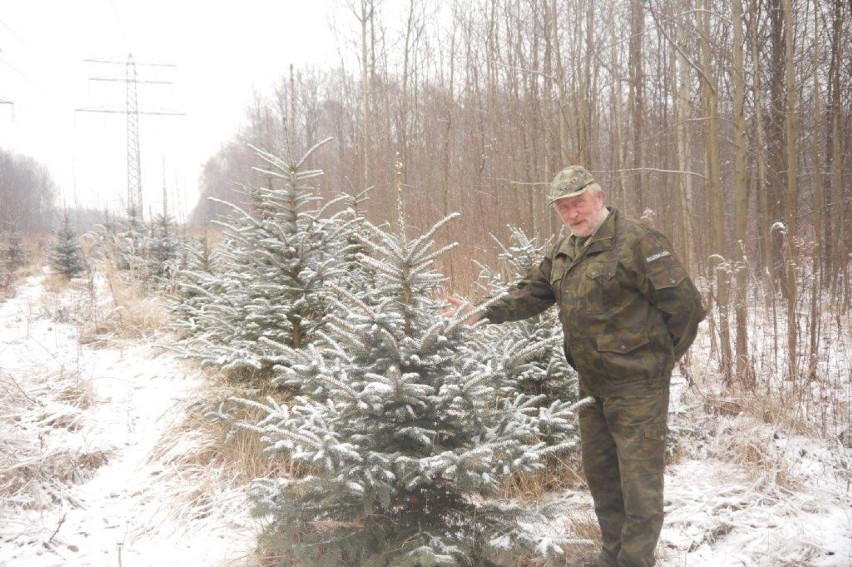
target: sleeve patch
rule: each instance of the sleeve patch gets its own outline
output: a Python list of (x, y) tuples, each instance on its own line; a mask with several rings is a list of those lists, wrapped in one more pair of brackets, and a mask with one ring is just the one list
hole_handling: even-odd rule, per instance
[(652, 255), (645, 258), (645, 263), (648, 264), (666, 257), (671, 256), (671, 252), (665, 250)]

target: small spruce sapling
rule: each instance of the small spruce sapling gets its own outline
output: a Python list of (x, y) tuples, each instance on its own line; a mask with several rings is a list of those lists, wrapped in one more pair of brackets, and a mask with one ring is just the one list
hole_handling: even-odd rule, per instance
[(23, 266), (26, 262), (26, 253), (22, 241), (22, 236), (20, 232), (15, 229), (10, 231), (4, 231), (0, 240), (0, 256), (2, 256), (0, 262), (4, 262), (8, 271), (13, 273)]
[(260, 338), (302, 349), (317, 339), (327, 310), (328, 292), (323, 286), (326, 281), (347, 277), (339, 264), (349, 228), (343, 213), (329, 214), (339, 201), (321, 202), (310, 183), (323, 173), (318, 170), (306, 170), (303, 164), (323, 141), (297, 162), (290, 163), (266, 151), (255, 149), (266, 168), (256, 168), (270, 180), (268, 186), (250, 188), (251, 208), (246, 210), (230, 203), (218, 201), (233, 210), (233, 221), (220, 223), (224, 228), (221, 243), (215, 249), (216, 265), (214, 270), (185, 270), (178, 279), (182, 293), (176, 305), (177, 325), (183, 335), (183, 347), (188, 356), (232, 372), (233, 376), (258, 375), (265, 380), (274, 364), (285, 362)]
[(83, 258), (82, 251), (78, 243), (76, 234), (70, 223), (69, 217), (66, 210), (63, 219), (63, 223), (56, 234), (56, 242), (52, 245), (49, 260), (51, 268), (64, 279), (69, 280), (87, 271), (87, 266)]

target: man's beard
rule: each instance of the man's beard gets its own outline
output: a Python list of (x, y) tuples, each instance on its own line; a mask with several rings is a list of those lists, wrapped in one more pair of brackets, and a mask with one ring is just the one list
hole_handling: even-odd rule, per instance
[(571, 225), (568, 225), (569, 230), (575, 237), (582, 238), (586, 238), (594, 235), (610, 213), (606, 207), (602, 207), (601, 210), (585, 219), (585, 222), (580, 224), (580, 228), (584, 227), (588, 229), (582, 231), (582, 233), (578, 234)]

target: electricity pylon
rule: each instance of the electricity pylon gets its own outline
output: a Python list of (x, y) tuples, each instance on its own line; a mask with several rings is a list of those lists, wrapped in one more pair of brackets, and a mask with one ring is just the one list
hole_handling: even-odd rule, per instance
[[(139, 115), (150, 115), (180, 116), (185, 114), (173, 111), (140, 111), (138, 105), (137, 87), (138, 83), (169, 85), (170, 81), (138, 80), (136, 66), (133, 56), (129, 54), (125, 63), (125, 75), (124, 79), (113, 77), (90, 77), (90, 80), (124, 82), (126, 86), (126, 95), (125, 110), (87, 107), (75, 109), (81, 112), (118, 113), (126, 115), (127, 173), (127, 212), (131, 221), (135, 220), (142, 221), (143, 209), (141, 166), (141, 154), (139, 138)], [(84, 61), (95, 63), (119, 64), (119, 61), (104, 59), (88, 59)], [(139, 64), (148, 66), (167, 67), (174, 67), (167, 64)]]

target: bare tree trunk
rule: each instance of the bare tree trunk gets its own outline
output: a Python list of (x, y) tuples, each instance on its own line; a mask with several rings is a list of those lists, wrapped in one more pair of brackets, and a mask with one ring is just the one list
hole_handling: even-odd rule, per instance
[[(554, 78), (554, 54), (559, 50), (554, 46), (558, 39), (556, 24), (555, 2), (543, 0), (543, 15), (545, 46), (544, 58), (543, 99), (544, 147), (544, 179), (549, 182), (555, 175), (557, 168), (561, 168), (559, 161), (554, 159), (556, 155), (554, 138), (553, 123), (554, 110), (553, 105), (554, 90), (553, 86)], [(547, 224), (546, 229), (546, 234), (553, 234), (553, 214), (546, 213)]]
[(794, 52), (793, 19), (791, 0), (782, 0), (785, 40), (785, 58), (786, 100), (785, 123), (786, 127), (787, 177), (786, 206), (787, 233), (786, 238), (789, 256), (786, 267), (787, 293), (787, 322), (788, 378), (793, 379), (797, 378), (798, 338), (798, 317), (796, 311), (796, 305), (798, 300), (797, 285), (797, 269), (798, 253), (797, 249), (798, 217), (797, 197), (798, 185), (798, 122), (796, 114), (797, 110), (797, 89), (795, 73)]
[(643, 194), (645, 176), (642, 172), (644, 161), (643, 143), (645, 106), (644, 99), (643, 43), (644, 31), (644, 11), (643, 0), (632, 0), (630, 6), (629, 70), (630, 74), (629, 91), (629, 104), (631, 115), (632, 135), (632, 142), (633, 192), (635, 196), (635, 208), (639, 215), (644, 211), (645, 201)]
[(839, 285), (849, 260), (847, 256), (848, 250), (844, 245), (847, 233), (844, 210), (843, 189), (843, 160), (844, 153), (843, 134), (841, 122), (843, 114), (842, 105), (842, 93), (840, 77), (843, 64), (842, 42), (843, 8), (840, 0), (834, 0), (832, 26), (831, 59), (829, 70), (830, 91), (829, 98), (829, 113), (831, 124), (831, 135), (827, 143), (826, 153), (830, 166), (831, 175), (830, 186), (830, 205), (827, 209), (825, 238), (828, 267), (827, 273), (831, 281), (833, 295), (840, 296)]
[[(722, 200), (719, 159), (718, 91), (711, 63), (710, 40), (712, 5), (710, 0), (705, 0), (705, 10), (701, 17), (702, 26), (699, 40), (700, 44), (703, 75), (702, 90), (707, 121), (706, 149), (708, 182), (709, 186), (708, 196), (710, 213), (711, 243), (710, 254), (724, 257), (723, 240), (724, 220), (722, 216)], [(729, 303), (729, 272), (719, 267), (716, 271), (719, 312), (719, 323), (721, 358), (721, 370), (726, 379), (730, 381), (732, 370), (732, 356), (730, 340)]]
[[(755, 186), (757, 200), (757, 244), (758, 256), (755, 260), (755, 265), (760, 269), (765, 266), (770, 266), (771, 248), (769, 244), (769, 222), (770, 216), (768, 198), (766, 156), (764, 149), (766, 145), (766, 138), (764, 130), (762, 98), (763, 94), (760, 63), (761, 57), (758, 41), (758, 10), (759, 0), (749, 0), (749, 25), (748, 34), (751, 52), (753, 82), (753, 115), (755, 143), (755, 158), (757, 162), (757, 178)], [(767, 289), (767, 295), (772, 293), (771, 289)]]
[(360, 26), (360, 61), (361, 89), (360, 112), (361, 116), (360, 141), (361, 178), (359, 180), (361, 188), (369, 185), (370, 181), (369, 154), (368, 148), (371, 140), (370, 127), (370, 112), (372, 93), (372, 81), (370, 65), (370, 56), (373, 52), (373, 63), (375, 60), (373, 42), (370, 32), (375, 12), (375, 6), (372, 0), (359, 0), (358, 8), (352, 7)]
[[(446, 93), (445, 124), (442, 145), (443, 154), (441, 166), (442, 200), (443, 216), (445, 217), (452, 212), (450, 203), (451, 185), (452, 141), (455, 124), (454, 120), (456, 103), (455, 98), (455, 71), (456, 49), (456, 33), (454, 28), (451, 33), (448, 57), (446, 58), (449, 73), (447, 81), (443, 86)], [(449, 292), (454, 294), (455, 274), (454, 255), (448, 255), (447, 259), (449, 276), (448, 280), (450, 287)]]
[[(807, 376), (809, 381), (816, 379), (819, 339), (819, 309), (820, 303), (819, 299), (822, 288), (823, 267), (820, 237), (822, 222), (823, 187), (822, 156), (821, 142), (823, 137), (821, 100), (822, 94), (820, 85), (818, 49), (815, 44), (812, 48), (812, 59), (814, 114), (814, 126), (811, 138), (811, 152), (814, 162), (814, 205), (813, 210), (814, 244), (812, 254), (812, 280), (810, 300), (809, 327), (809, 342)], [(820, 20), (818, 16), (814, 21), (814, 34), (815, 42), (819, 40)], [(821, 12), (819, 0), (813, 0), (814, 11), (817, 15)]]
[(769, 269), (774, 284), (780, 284), (780, 288), (786, 299), (789, 295), (784, 259), (784, 240), (782, 232), (774, 229), (775, 223), (785, 220), (785, 197), (786, 179), (782, 174), (787, 168), (785, 161), (783, 120), (784, 76), (785, 41), (783, 14), (778, 1), (769, 3), (768, 12), (770, 23), (770, 57), (769, 100), (767, 127), (767, 149), (769, 157), (768, 177), (766, 187), (767, 193), (768, 216), (764, 221), (765, 234), (769, 236), (768, 255)]
[[(678, 79), (678, 102), (676, 110), (676, 126), (677, 157), (678, 169), (683, 172), (691, 170), (691, 152), (689, 140), (689, 129), (687, 124), (690, 114), (690, 93), (691, 89), (689, 65), (684, 54), (679, 52), (677, 57)], [(693, 189), (691, 175), (683, 174), (678, 177), (679, 185), (678, 197), (680, 213), (679, 217), (680, 221), (680, 235), (694, 234), (692, 223)], [(680, 238), (684, 261), (688, 265), (693, 265), (694, 259), (694, 239)], [(686, 25), (680, 25), (680, 43), (685, 46), (688, 38), (688, 29)], [(687, 11), (691, 9), (691, 0), (683, 8)]]
[(584, 37), (582, 74), (577, 82), (578, 86), (577, 96), (578, 100), (578, 124), (577, 128), (578, 144), (578, 154), (577, 161), (591, 169), (595, 168), (592, 162), (590, 135), (590, 103), (592, 76), (591, 61), (594, 48), (593, 42), (594, 36), (594, 0), (587, 1), (584, 25), (585, 29)]
[(569, 138), (569, 132), (567, 112), (568, 112), (568, 103), (566, 89), (566, 78), (562, 58), (558, 27), (557, 16), (559, 12), (557, 8), (557, 0), (551, 0), (551, 24), (553, 28), (554, 48), (554, 56), (556, 64), (556, 77), (558, 93), (559, 126), (560, 138), (560, 155), (562, 162), (559, 169), (571, 164), (571, 160), (569, 150), (570, 145)]
[(754, 377), (751, 371), (748, 350), (748, 327), (746, 301), (748, 274), (748, 267), (745, 254), (746, 238), (746, 225), (748, 202), (746, 160), (747, 153), (745, 111), (745, 74), (744, 70), (742, 0), (732, 0), (733, 30), (733, 58), (735, 150), (735, 255), (736, 263), (735, 274), (736, 374), (737, 378), (750, 389), (754, 387)]
[[(611, 120), (614, 124), (613, 128), (615, 137), (612, 153), (612, 168), (616, 173), (612, 177), (613, 189), (615, 201), (621, 203), (623, 207), (627, 206), (625, 193), (626, 183), (626, 174), (625, 170), (626, 158), (625, 153), (624, 112), (621, 88), (615, 87), (612, 92), (614, 115)], [(622, 79), (621, 56), (618, 47), (621, 43), (616, 24), (616, 19), (613, 15), (610, 19), (610, 46), (612, 71), (616, 85), (620, 85)]]

